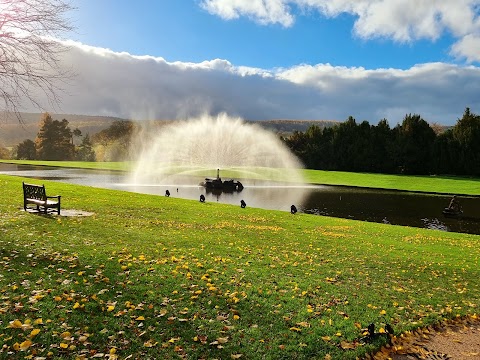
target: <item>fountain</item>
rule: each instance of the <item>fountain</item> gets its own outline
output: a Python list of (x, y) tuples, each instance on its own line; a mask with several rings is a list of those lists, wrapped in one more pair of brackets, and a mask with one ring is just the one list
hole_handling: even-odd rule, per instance
[(132, 183), (139, 185), (166, 185), (199, 184), (194, 178), (219, 177), (217, 169), (222, 170), (222, 175), (230, 178), (241, 179), (246, 189), (251, 184), (266, 183), (274, 183), (303, 184), (304, 180), (299, 170), (302, 166), (298, 159), (294, 156), (275, 134), (266, 130), (255, 124), (245, 123), (241, 118), (232, 118), (225, 114), (221, 114), (216, 117), (206, 116), (187, 121), (180, 121), (158, 128), (153, 135), (151, 129), (142, 139), (142, 150), (135, 170), (133, 174)]

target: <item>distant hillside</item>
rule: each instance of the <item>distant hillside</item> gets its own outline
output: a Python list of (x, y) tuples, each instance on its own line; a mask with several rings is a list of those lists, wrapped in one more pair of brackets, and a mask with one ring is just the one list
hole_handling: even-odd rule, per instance
[[(42, 113), (21, 113), (22, 124), (19, 123), (18, 119), (14, 116), (0, 120), (0, 144), (8, 147), (16, 145), (26, 139), (34, 140), (39, 130), (39, 122), (42, 117)], [(82, 134), (88, 134), (92, 135), (108, 127), (113, 122), (119, 120), (125, 120), (120, 118), (101, 116), (74, 115), (70, 114), (57, 114), (51, 113), (52, 118), (55, 120), (61, 120), (65, 119), (69, 121), (70, 127), (72, 129), (79, 128), (82, 132)]]
[[(0, 121), (0, 145), (8, 147), (14, 146), (27, 139), (34, 140), (39, 130), (39, 122), (42, 117), (42, 113), (21, 113), (22, 125), (15, 116)], [(83, 134), (88, 134), (92, 135), (108, 127), (115, 121), (126, 121), (126, 119), (114, 117), (65, 114), (57, 114), (51, 113), (53, 120), (60, 120), (64, 119), (68, 120), (71, 129), (79, 128)], [(265, 128), (281, 135), (288, 135), (296, 131), (305, 131), (312, 125), (316, 125), (322, 128), (332, 126), (339, 122), (327, 120), (278, 120), (246, 121), (257, 124)], [(163, 126), (173, 122), (172, 120), (158, 120), (153, 122), (159, 126)]]

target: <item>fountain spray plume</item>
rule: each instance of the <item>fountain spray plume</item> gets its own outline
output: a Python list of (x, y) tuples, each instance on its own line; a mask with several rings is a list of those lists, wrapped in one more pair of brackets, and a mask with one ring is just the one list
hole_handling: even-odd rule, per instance
[(222, 176), (249, 180), (284, 181), (294, 184), (303, 184), (304, 180), (301, 173), (302, 164), (289, 150), (275, 134), (257, 125), (246, 123), (240, 118), (233, 118), (225, 114), (221, 114), (216, 117), (204, 116), (186, 121), (178, 121), (156, 129), (156, 134), (148, 133), (148, 142), (143, 144), (143, 150), (139, 156), (138, 163), (133, 175), (133, 182), (137, 184), (170, 184), (180, 182), (179, 175), (191, 175), (215, 177), (219, 168)]

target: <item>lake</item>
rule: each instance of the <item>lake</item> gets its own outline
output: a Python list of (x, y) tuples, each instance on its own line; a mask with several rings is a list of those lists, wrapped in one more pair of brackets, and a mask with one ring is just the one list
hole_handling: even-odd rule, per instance
[(480, 197), (472, 196), (459, 196), (464, 213), (459, 219), (445, 217), (442, 213), (443, 208), (447, 206), (451, 196), (396, 191), (337, 186), (314, 185), (296, 186), (285, 184), (240, 179), (245, 187), (241, 192), (222, 193), (208, 191), (199, 184), (203, 178), (189, 177), (183, 181), (164, 185), (150, 184), (136, 185), (131, 183), (128, 174), (115, 171), (93, 170), (32, 166), (8, 164), (0, 164), (0, 173), (32, 179), (32, 183), (41, 183), (42, 179), (96, 187), (164, 196), (167, 189), (172, 196), (197, 201), (202, 193), (208, 202), (226, 203), (240, 206), (240, 201), (244, 200), (248, 206), (274, 210), (290, 211), (290, 206), (294, 203), (300, 212), (328, 216), (406, 226), (476, 234), (480, 234)]

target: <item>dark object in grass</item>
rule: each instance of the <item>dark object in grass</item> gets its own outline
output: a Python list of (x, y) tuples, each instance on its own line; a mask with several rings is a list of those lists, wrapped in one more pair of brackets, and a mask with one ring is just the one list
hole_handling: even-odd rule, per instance
[(373, 323), (369, 324), (366, 330), (367, 330), (368, 334), (360, 339), (360, 343), (361, 342), (365, 343), (370, 342), (379, 337), (384, 336), (390, 339), (391, 341), (391, 336), (395, 335), (394, 334), (394, 330), (390, 324), (386, 323), (384, 330), (386, 331), (380, 332), (375, 333), (375, 325), (376, 324)]
[(165, 196), (168, 197), (170, 196), (170, 193), (168, 189), (167, 189), (165, 193)]
[(376, 324), (373, 323), (369, 324), (367, 330), (368, 328), (368, 335), (369, 337), (373, 337), (375, 333), (375, 325)]
[(202, 193), (200, 196), (200, 202), (204, 203), (205, 201), (205, 197)]
[(297, 209), (295, 205), (291, 205), (291, 214), (296, 214), (298, 210)]
[(240, 201), (241, 207), (241, 208), (245, 208), (246, 206), (246, 204), (244, 200), (243, 199)]

